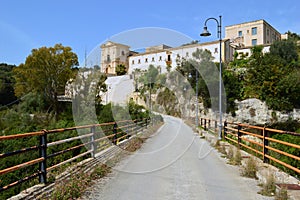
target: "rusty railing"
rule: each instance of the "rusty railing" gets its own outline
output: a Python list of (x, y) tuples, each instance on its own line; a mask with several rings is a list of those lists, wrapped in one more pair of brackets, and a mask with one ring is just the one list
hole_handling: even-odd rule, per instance
[[(27, 143), (24, 141), (33, 140), (36, 144), (29, 147), (27, 146), (20, 149), (14, 149), (15, 144), (11, 146), (11, 152), (4, 152), (0, 151), (0, 160), (2, 160), (0, 168), (0, 192), (4, 191), (25, 182), (38, 178), (38, 183), (47, 183), (47, 173), (75, 160), (82, 159), (89, 157), (94, 157), (97, 152), (109, 147), (113, 144), (117, 145), (123, 140), (127, 139), (141, 131), (149, 125), (149, 119), (143, 119), (139, 120), (130, 120), (97, 124), (50, 130), (43, 130), (35, 132), (2, 136), (0, 136), (0, 145), (7, 145), (9, 140), (10, 142), (17, 144)], [(16, 164), (10, 161), (18, 158), (13, 156), (18, 156), (26, 153), (30, 154), (27, 160), (22, 160)], [(10, 179), (10, 184), (3, 185), (4, 179)], [(67, 159), (59, 157), (64, 154), (69, 156)], [(30, 173), (21, 178), (24, 172)], [(11, 175), (15, 172), (18, 175)]]
[[(229, 122), (225, 121), (223, 127), (223, 139), (235, 144), (239, 147), (249, 151), (250, 152), (263, 160), (265, 163), (276, 164), (293, 171), (298, 177), (300, 173), (300, 145), (295, 141), (285, 141), (280, 139), (272, 137), (277, 134), (283, 135), (289, 135), (296, 138), (300, 137), (300, 133), (286, 131), (263, 127), (239, 123)], [(217, 131), (218, 127), (217, 125), (218, 121), (216, 120), (205, 118), (200, 118), (200, 124), (203, 129), (213, 131)], [(279, 145), (293, 149), (294, 153), (283, 151), (287, 148), (278, 148)], [(285, 158), (295, 161), (293, 163), (287, 162)]]

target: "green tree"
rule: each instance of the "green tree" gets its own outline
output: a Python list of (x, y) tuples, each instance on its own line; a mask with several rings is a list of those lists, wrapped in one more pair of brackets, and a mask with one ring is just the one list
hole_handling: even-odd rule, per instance
[(270, 55), (275, 56), (277, 56), (282, 59), (283, 62), (284, 60), (284, 64), (288, 64), (294, 61), (296, 61), (298, 60), (298, 56), (296, 43), (292, 40), (282, 40), (280, 41), (275, 41), (270, 47)]
[(141, 77), (140, 75), (139, 81), (141, 84), (142, 82), (144, 86), (144, 90), (149, 90), (151, 88), (152, 90), (155, 86), (158, 80), (159, 71), (158, 70), (154, 65), (149, 65), (148, 69)]
[(25, 63), (20, 65), (14, 69), (16, 82), (15, 87), (15, 94), (19, 97), (31, 91), (35, 93), (43, 95), (56, 115), (57, 115), (59, 111), (57, 95), (64, 92), (65, 85), (68, 80), (73, 77), (74, 74), (72, 69), (78, 64), (78, 60), (77, 56), (70, 47), (66, 47), (60, 44), (57, 44), (53, 47), (42, 47), (38, 49), (33, 49), (30, 55), (26, 59)]
[(297, 41), (300, 40), (300, 35), (296, 33), (294, 33), (290, 31), (289, 31), (284, 34), (288, 34), (288, 39), (295, 40)]
[(14, 82), (15, 82), (13, 76), (13, 68), (17, 67), (14, 65), (10, 65), (3, 63), (1, 63), (0, 66), (0, 97), (1, 95), (0, 101), (0, 105), (6, 105), (11, 103), (16, 100), (16, 96), (14, 94), (14, 88), (13, 90)]
[[(218, 99), (218, 95), (217, 91), (218, 85), (218, 71), (216, 65), (212, 62), (213, 58), (210, 51), (206, 50), (198, 49), (192, 54), (193, 58), (190, 60), (186, 60), (182, 59), (181, 61), (177, 62), (177, 66), (176, 70), (182, 74), (182, 75), (186, 76), (191, 85), (196, 92), (196, 83), (198, 86), (198, 95), (202, 101), (205, 108), (211, 108), (212, 102), (216, 102)], [(198, 82), (196, 81), (198, 77)]]
[(127, 73), (127, 69), (125, 65), (124, 64), (120, 64), (116, 66), (116, 73), (118, 76), (123, 75), (125, 75)]
[(235, 103), (235, 100), (241, 100), (242, 97), (243, 87), (240, 77), (237, 74), (230, 70), (224, 70), (222, 76), (222, 80), (224, 84), (226, 95), (226, 100), (227, 106), (226, 111), (227, 113), (231, 112), (234, 117), (235, 114), (236, 107)]
[(294, 108), (298, 108), (300, 99), (299, 94), (300, 87), (299, 82), (299, 68), (297, 52), (295, 51), (295, 47), (293, 42), (288, 41), (279, 41), (271, 45), (270, 49), (270, 53), (262, 54), (262, 49), (257, 48), (250, 57), (247, 68), (247, 74), (245, 80), (246, 87), (245, 88), (245, 97), (254, 97), (266, 102), (269, 108), (276, 110), (284, 110), (289, 111)]

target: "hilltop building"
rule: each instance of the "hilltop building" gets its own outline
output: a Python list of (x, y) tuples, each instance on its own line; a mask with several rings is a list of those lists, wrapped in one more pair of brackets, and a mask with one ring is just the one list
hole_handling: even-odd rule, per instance
[(130, 47), (126, 45), (109, 41), (101, 45), (101, 65), (100, 63), (101, 68), (101, 72), (108, 74), (115, 74), (117, 65), (118, 65), (122, 64), (126, 66), (128, 71), (129, 64), (128, 66), (128, 57), (137, 52), (134, 52), (129, 50)]
[[(171, 70), (176, 68), (178, 60), (183, 59), (192, 59), (192, 54), (198, 49), (203, 49), (209, 50), (214, 58), (213, 62), (219, 62), (220, 51), (219, 46), (219, 41), (212, 41), (214, 42), (200, 43), (187, 45), (171, 48), (170, 47), (166, 48), (157, 49), (143, 53), (137, 54), (129, 57), (129, 74), (136, 69), (147, 70), (150, 64), (155, 66), (159, 66), (162, 73), (167, 72), (167, 66), (171, 67)], [(233, 48), (229, 44), (229, 40), (222, 40), (222, 61), (226, 62), (232, 59), (233, 52)], [(152, 49), (154, 48), (149, 47)]]
[(287, 39), (287, 34), (281, 34), (272, 26), (264, 20), (256, 20), (254, 21), (248, 22), (227, 26), (225, 28), (225, 38), (230, 40), (230, 44), (239, 54), (243, 54), (247, 56), (251, 56), (251, 47), (258, 45), (263, 45), (263, 53), (269, 52), (270, 46), (273, 42), (284, 39)]
[(231, 44), (235, 46), (236, 47), (251, 47), (257, 45), (269, 45), (273, 43), (273, 42), (281, 39), (281, 35), (277, 30), (264, 20), (255, 20), (257, 21), (253, 21), (234, 25), (226, 26), (225, 29), (225, 38), (231, 40)]
[(150, 64), (160, 68), (161, 72), (163, 73), (167, 71), (167, 65), (171, 69), (176, 69), (177, 61), (181, 59), (188, 59), (192, 58), (192, 53), (198, 49), (209, 50), (214, 58), (214, 62), (219, 62), (219, 55), (222, 50), (222, 62), (228, 62), (232, 60), (234, 52), (243, 53), (249, 56), (251, 53), (250, 48), (256, 45), (263, 45), (264, 47), (263, 51), (268, 52), (271, 44), (275, 41), (283, 39), (286, 39), (286, 35), (281, 35), (277, 30), (264, 20), (253, 21), (229, 26), (225, 26), (225, 37), (222, 41), (222, 49), (219, 49), (219, 41), (215, 41), (203, 43), (196, 43), (174, 47), (163, 44), (146, 48), (145, 52), (139, 53), (130, 51), (130, 46), (109, 41), (101, 45), (101, 72), (108, 74), (116, 74), (116, 66), (120, 64), (125, 65), (129, 74), (131, 74), (135, 69), (146, 70)]

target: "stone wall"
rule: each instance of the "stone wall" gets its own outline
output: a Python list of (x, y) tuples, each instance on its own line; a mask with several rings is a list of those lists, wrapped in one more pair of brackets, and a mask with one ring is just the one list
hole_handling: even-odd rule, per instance
[[(283, 122), (288, 120), (289, 119), (300, 121), (300, 110), (298, 109), (294, 109), (293, 111), (289, 112), (281, 112), (277, 111), (269, 110), (265, 102), (260, 101), (262, 100), (251, 98), (253, 99), (248, 99), (241, 101), (236, 101), (237, 108), (236, 115), (234, 118), (231, 114), (225, 114), (223, 115), (225, 120), (230, 121), (243, 123), (256, 124), (266, 124), (276, 122)], [(200, 114), (201, 117), (205, 117), (214, 119), (218, 119), (218, 112), (213, 112), (210, 108), (207, 112), (202, 111)], [(200, 110), (204, 110), (204, 108), (200, 106), (201, 108)]]

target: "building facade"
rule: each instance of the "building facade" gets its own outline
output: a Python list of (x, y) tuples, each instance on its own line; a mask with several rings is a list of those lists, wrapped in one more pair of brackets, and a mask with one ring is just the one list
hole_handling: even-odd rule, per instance
[(101, 67), (101, 72), (108, 74), (116, 74), (116, 69), (117, 65), (122, 64), (126, 66), (128, 69), (128, 57), (130, 54), (129, 46), (123, 44), (117, 43), (110, 41), (107, 42), (101, 45), (101, 62), (100, 69)]
[[(152, 51), (147, 51), (144, 53), (137, 54), (129, 57), (129, 73), (137, 69), (144, 70), (148, 69), (149, 65), (152, 64), (160, 69), (161, 73), (166, 73), (168, 65), (172, 71), (177, 67), (177, 61), (183, 59), (187, 60), (189, 59), (193, 59), (193, 54), (197, 49), (201, 49), (210, 51), (213, 57), (213, 62), (219, 62), (220, 56), (220, 50), (219, 41), (212, 41), (214, 42), (200, 43), (187, 45), (171, 48), (170, 47), (166, 48), (156, 49)], [(222, 61), (226, 62), (231, 61), (234, 50), (230, 45), (229, 40), (222, 40)], [(149, 47), (149, 49), (155, 49), (150, 47)], [(162, 45), (165, 46), (167, 45)]]
[(255, 20), (257, 21), (253, 21), (234, 25), (228, 26), (225, 27), (225, 37), (226, 39), (230, 39), (232, 46), (236, 47), (237, 48), (251, 47), (257, 45), (269, 45), (273, 43), (273, 42), (281, 39), (281, 35), (277, 30), (264, 20)]
[(115, 75), (117, 65), (121, 64), (125, 65), (129, 74), (131, 74), (135, 69), (146, 70), (151, 64), (159, 68), (161, 73), (165, 73), (168, 67), (172, 70), (176, 68), (178, 60), (183, 59), (187, 60), (193, 58), (193, 54), (197, 49), (201, 49), (210, 51), (213, 57), (213, 62), (219, 62), (220, 56), (220, 52), (222, 52), (222, 62), (228, 62), (232, 60), (234, 52), (242, 53), (250, 56), (252, 47), (256, 45), (263, 45), (264, 47), (263, 52), (268, 52), (271, 44), (275, 41), (279, 40), (285, 36), (280, 34), (277, 30), (264, 20), (257, 20), (255, 21), (249, 22), (228, 26), (225, 27), (225, 39), (222, 40), (222, 47), (220, 50), (219, 41), (215, 41), (203, 43), (190, 44), (177, 47), (172, 47), (162, 44), (150, 47), (146, 47), (145, 52), (139, 53), (130, 51), (130, 47), (126, 45), (109, 41), (102, 45), (101, 46), (101, 72)]

